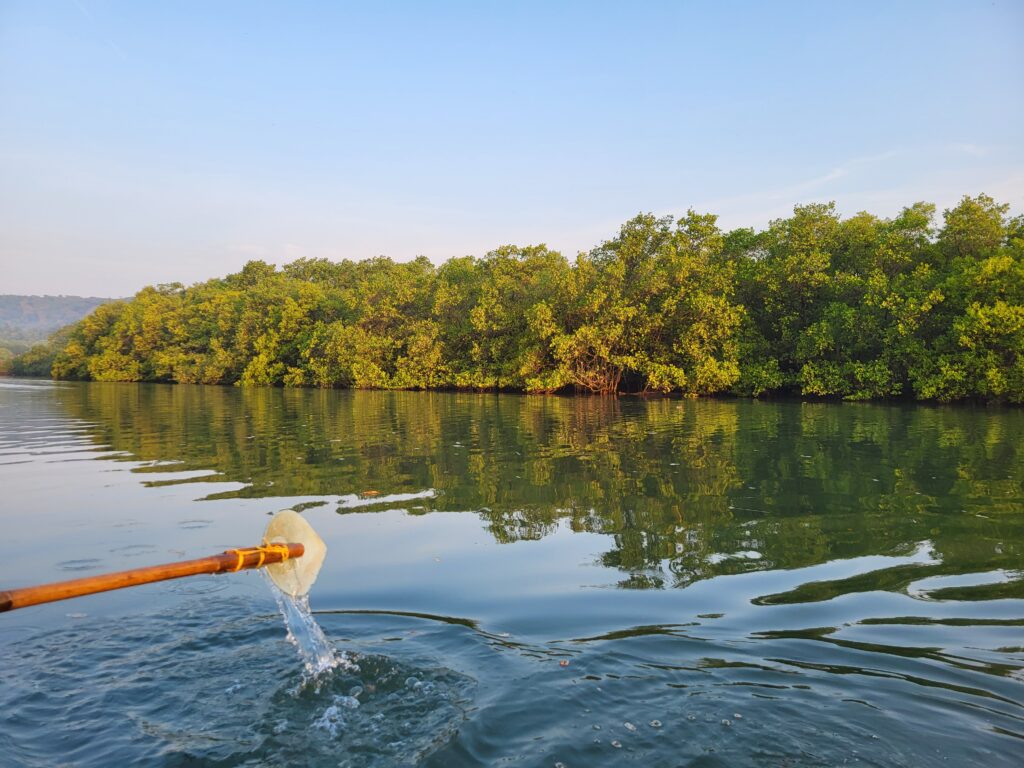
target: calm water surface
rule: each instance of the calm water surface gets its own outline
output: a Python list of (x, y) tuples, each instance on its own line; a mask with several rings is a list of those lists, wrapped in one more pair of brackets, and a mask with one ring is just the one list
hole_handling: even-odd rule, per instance
[(201, 577), (0, 614), (0, 765), (237, 766), (287, 765), (714, 766), (1020, 766), (1024, 752), (1024, 411), (979, 408), (539, 397), (470, 394), (292, 391), (149, 385), (60, 384), (0, 381), (0, 586), (12, 587), (195, 556), (258, 543), (269, 514), (288, 507), (301, 510), (328, 543), (329, 556), (309, 600), (333, 646), (356, 665), (308, 682), (270, 593), (258, 574)]

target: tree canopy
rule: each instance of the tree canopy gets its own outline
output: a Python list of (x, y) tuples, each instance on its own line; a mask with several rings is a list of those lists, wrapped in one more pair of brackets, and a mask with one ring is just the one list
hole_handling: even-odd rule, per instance
[(222, 384), (407, 389), (443, 388), (615, 392), (733, 393), (757, 396), (775, 392), (859, 400), (903, 396), (944, 402), (967, 398), (1024, 403), (1024, 219), (985, 195), (966, 197), (937, 223), (935, 206), (917, 202), (889, 220), (864, 212), (843, 220), (832, 203), (797, 206), (791, 217), (771, 222), (765, 230), (721, 231), (715, 216), (691, 211), (679, 219), (642, 214), (625, 223), (614, 237), (571, 260), (545, 246), (503, 246), (481, 257), (456, 257), (437, 267), (423, 257), (402, 264), (383, 257), (359, 262), (301, 259), (279, 268), (254, 260), (236, 274), (188, 287), (172, 284), (144, 288), (133, 299), (101, 305), (54, 343), (51, 373), (56, 378)]

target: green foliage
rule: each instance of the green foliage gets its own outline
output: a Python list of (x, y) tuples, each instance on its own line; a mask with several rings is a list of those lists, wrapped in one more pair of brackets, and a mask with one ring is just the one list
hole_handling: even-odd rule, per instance
[(568, 284), (568, 311), (562, 314), (550, 339), (555, 359), (565, 381), (594, 392), (615, 392), (622, 388), (664, 392), (677, 391), (694, 395), (723, 391), (738, 379), (738, 351), (735, 336), (743, 311), (734, 301), (734, 265), (723, 256), (724, 241), (713, 216), (689, 213), (677, 222), (644, 214), (624, 224), (617, 238), (578, 258), (573, 278)]
[(0, 350), (0, 373), (17, 376), (43, 378), (50, 377), (54, 361), (59, 352), (66, 345), (73, 326), (69, 326), (53, 333), (45, 343), (36, 344), (17, 355), (3, 354), (7, 350)]
[[(53, 375), (60, 378), (364, 389), (507, 389), (531, 392), (674, 392), (691, 396), (726, 392), (757, 396), (779, 392), (859, 400), (905, 396), (944, 401), (971, 398), (1024, 403), (1024, 219), (1008, 219), (1008, 208), (983, 195), (964, 198), (935, 228), (935, 206), (918, 202), (890, 220), (863, 213), (842, 220), (832, 204), (803, 205), (760, 232), (745, 228), (723, 234), (714, 216), (690, 211), (678, 221), (642, 213), (624, 224), (616, 236), (571, 262), (544, 246), (503, 246), (481, 257), (457, 257), (438, 267), (424, 258), (401, 264), (382, 257), (360, 262), (301, 259), (280, 269), (260, 261), (249, 262), (239, 273), (186, 288), (177, 283), (147, 288), (128, 301), (103, 304), (78, 323), (51, 352)], [(47, 359), (42, 351), (30, 351), (10, 364), (41, 370)]]
[[(47, 342), (48, 338), (70, 324), (78, 321), (101, 304), (111, 300), (107, 299), (68, 296), (0, 295), (0, 375), (11, 374), (25, 376), (50, 376), (48, 358), (51, 363), (55, 353)], [(20, 358), (20, 362), (14, 363), (15, 358)]]
[(54, 357), (54, 352), (48, 344), (38, 344), (11, 360), (9, 364), (10, 373), (15, 376), (36, 377), (49, 377)]

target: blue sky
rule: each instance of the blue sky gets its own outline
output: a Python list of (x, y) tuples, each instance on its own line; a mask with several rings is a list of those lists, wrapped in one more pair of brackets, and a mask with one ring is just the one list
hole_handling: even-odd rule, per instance
[(834, 200), (845, 215), (865, 209), (887, 216), (920, 199), (948, 207), (963, 195), (986, 192), (1024, 212), (1024, 2), (479, 2), (137, 2), (0, 0), (0, 292), (129, 295), (145, 284), (173, 281), (189, 283), (235, 271), (251, 257), (280, 264), (302, 256), (344, 258), (479, 255), (503, 243), (545, 243), (571, 256), (614, 234), (620, 223), (640, 211), (681, 214), (690, 207), (719, 214), (722, 227), (763, 226), (803, 202)]

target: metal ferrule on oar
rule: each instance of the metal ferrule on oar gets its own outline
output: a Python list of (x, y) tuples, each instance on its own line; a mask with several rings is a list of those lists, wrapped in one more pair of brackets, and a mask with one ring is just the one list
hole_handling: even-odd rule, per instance
[(0, 591), (0, 612), (112, 590), (197, 575), (231, 573), (249, 569), (265, 568), (272, 581), (286, 594), (298, 596), (308, 593), (324, 559), (326, 548), (322, 540), (303, 518), (292, 510), (285, 510), (274, 517), (268, 526), (262, 544), (258, 547), (234, 549), (213, 556), (180, 562), (163, 564), (36, 586)]

